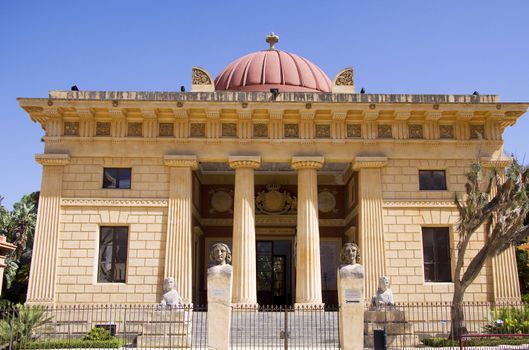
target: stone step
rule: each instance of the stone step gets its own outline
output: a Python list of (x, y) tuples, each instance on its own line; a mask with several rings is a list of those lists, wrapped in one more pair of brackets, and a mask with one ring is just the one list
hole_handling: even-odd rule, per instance
[(162, 323), (150, 323), (144, 324), (143, 329), (143, 335), (167, 335), (171, 334), (176, 335), (185, 335), (189, 333), (191, 329), (191, 323), (187, 322), (186, 323), (182, 322), (176, 323)]
[(137, 337), (137, 347), (140, 348), (186, 348), (191, 347), (191, 337), (187, 335), (175, 335), (171, 336), (161, 335), (143, 335)]

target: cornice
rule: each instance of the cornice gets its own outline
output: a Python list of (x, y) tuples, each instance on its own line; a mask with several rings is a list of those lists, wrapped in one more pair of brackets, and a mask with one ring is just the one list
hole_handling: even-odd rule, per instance
[(164, 158), (164, 163), (166, 166), (175, 167), (187, 167), (192, 169), (193, 170), (197, 170), (198, 168), (198, 164), (197, 157), (194, 155), (165, 155)]
[(66, 207), (135, 207), (168, 207), (168, 200), (164, 199), (118, 199), (96, 198), (61, 198), (61, 206)]
[(442, 208), (455, 208), (455, 203), (451, 200), (408, 200), (410, 201), (402, 200), (383, 200), (383, 207), (392, 208), (429, 208), (433, 207)]
[(44, 166), (63, 166), (69, 163), (70, 161), (70, 156), (67, 154), (39, 154), (35, 155), (35, 160), (39, 163)]
[(486, 157), (482, 157), (480, 158), (480, 162), (484, 168), (492, 168), (503, 169), (512, 164), (513, 160), (510, 158), (495, 159)]
[(261, 163), (261, 157), (259, 156), (230, 156), (228, 160), (229, 166), (234, 169), (243, 168), (250, 168), (255, 169), (259, 168), (259, 167)]
[(356, 170), (363, 168), (381, 168), (387, 164), (388, 158), (386, 157), (369, 157), (359, 156), (361, 157), (356, 157), (353, 163), (353, 169)]
[(324, 157), (318, 156), (295, 156), (297, 157), (292, 157), (291, 165), (293, 169), (297, 170), (300, 169), (315, 169), (317, 170), (322, 168), (324, 163)]

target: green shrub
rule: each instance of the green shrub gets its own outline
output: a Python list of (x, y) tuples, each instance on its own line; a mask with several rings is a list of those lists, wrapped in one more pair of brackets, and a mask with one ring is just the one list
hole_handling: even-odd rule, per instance
[[(529, 337), (522, 337), (510, 336), (508, 337), (496, 337), (490, 338), (486, 337), (480, 338), (463, 339), (463, 346), (487, 346), (510, 345), (516, 345), (529, 344)], [(458, 340), (451, 341), (451, 339), (443, 338), (426, 338), (420, 341), (425, 345), (431, 347), (452, 347), (450, 346), (458, 347), (459, 345)]]
[(457, 341), (452, 341), (451, 339), (443, 338), (437, 338), (433, 337), (435, 338), (426, 338), (421, 340), (422, 343), (427, 346), (434, 347), (446, 347), (455, 346), (457, 345)]
[(26, 349), (46, 349), (69, 348), (118, 348), (124, 346), (123, 340), (111, 335), (110, 331), (100, 327), (92, 327), (89, 332), (81, 338), (73, 339), (50, 339), (39, 341), (35, 341), (27, 342), (24, 347)]
[(120, 338), (113, 337), (108, 340), (94, 340), (72, 339), (71, 340), (65, 339), (53, 339), (41, 341), (33, 341), (26, 343), (24, 349), (56, 349), (63, 348), (61, 349), (74, 348), (119, 348), (124, 346), (124, 342)]
[(87, 341), (106, 341), (111, 339), (112, 338), (110, 331), (105, 329), (101, 327), (93, 327), (86, 335), (82, 337), (82, 340)]
[(45, 308), (37, 306), (29, 307), (18, 304), (13, 308), (11, 312), (6, 313), (0, 323), (0, 338), (1, 346), (3, 347), (8, 346), (12, 339), (15, 348), (23, 348), (27, 342), (31, 341), (39, 331), (48, 331), (51, 327), (49, 324), (52, 319), (50, 315), (46, 313)]
[(484, 327), (485, 332), (491, 334), (514, 334), (529, 333), (529, 306), (524, 306), (520, 308), (509, 307), (492, 310), (492, 321)]

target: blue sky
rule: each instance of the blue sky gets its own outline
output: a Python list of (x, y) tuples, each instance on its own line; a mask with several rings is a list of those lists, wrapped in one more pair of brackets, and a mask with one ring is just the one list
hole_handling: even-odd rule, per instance
[[(371, 0), (357, 1), (168, 1), (107, 0), (103, 1), (18, 1), (0, 1), (0, 148), (2, 155), (0, 170), (0, 195), (5, 197), (3, 204), (10, 208), (22, 195), (40, 189), (41, 166), (34, 162), (34, 154), (43, 152), (42, 131), (18, 106), (16, 97), (47, 97), (48, 90), (69, 88), (74, 83), (84, 90), (177, 91), (180, 85), (190, 86), (191, 66), (196, 65), (206, 68), (215, 76), (232, 60), (246, 53), (266, 48), (264, 37), (272, 30), (280, 36), (278, 48), (304, 56), (320, 66), (331, 78), (343, 67), (354, 66), (357, 89), (364, 86), (368, 93), (470, 94), (476, 90), (483, 94), (498, 94), (503, 102), (529, 102), (529, 0), (504, 0), (382, 1)], [(506, 151), (529, 161), (529, 114), (504, 133)]]

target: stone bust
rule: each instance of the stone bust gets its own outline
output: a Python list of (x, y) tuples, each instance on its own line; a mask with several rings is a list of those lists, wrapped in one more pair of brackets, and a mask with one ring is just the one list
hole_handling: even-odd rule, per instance
[(212, 247), (209, 255), (210, 261), (210, 266), (208, 269), (208, 273), (213, 272), (213, 273), (220, 272), (224, 273), (232, 271), (232, 266), (230, 265), (231, 261), (231, 252), (229, 248), (226, 244), (222, 243), (215, 243)]
[(376, 293), (372, 300), (372, 304), (377, 307), (394, 306), (394, 300), (392, 291), (390, 287), (390, 283), (388, 277), (382, 275), (379, 279), (378, 289)]
[(182, 299), (178, 293), (175, 288), (175, 281), (173, 277), (168, 277), (164, 279), (164, 286), (163, 290), (164, 292), (161, 299), (160, 306), (165, 307), (182, 307)]
[(358, 246), (354, 243), (345, 243), (341, 251), (340, 258), (340, 275), (343, 276), (347, 274), (353, 274), (357, 277), (363, 278), (364, 271), (363, 266), (358, 263), (359, 259), (359, 250)]

